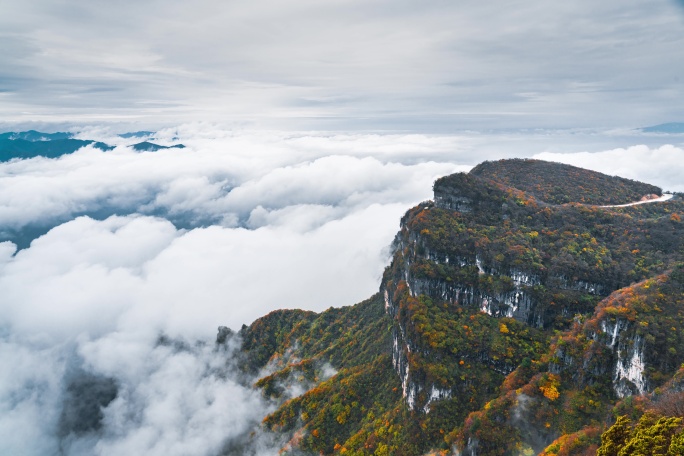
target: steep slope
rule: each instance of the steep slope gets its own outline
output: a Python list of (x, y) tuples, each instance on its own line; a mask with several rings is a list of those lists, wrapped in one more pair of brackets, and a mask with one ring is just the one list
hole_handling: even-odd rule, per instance
[[(536, 161), (511, 160), (481, 164), (470, 173), (450, 175), (434, 182), (434, 198), (406, 212), (394, 243), (394, 256), (383, 277), (379, 295), (360, 305), (314, 314), (294, 311), (272, 314), (242, 331), (250, 370), (272, 366), (258, 386), (282, 404), (264, 423), (271, 430), (293, 433), (292, 448), (326, 454), (420, 454), (432, 449), (448, 450), (455, 444), (466, 454), (515, 454), (521, 451), (540, 451), (560, 435), (580, 432), (590, 425), (601, 426), (609, 410), (620, 398), (650, 392), (670, 379), (684, 359), (680, 338), (662, 328), (681, 328), (678, 262), (684, 261), (684, 203), (679, 199), (625, 208), (604, 208), (597, 205), (626, 203), (650, 193), (662, 194), (659, 188), (568, 166)], [(311, 390), (289, 400), (281, 384), (295, 370)], [(328, 361), (339, 373), (323, 381), (321, 361)], [(559, 205), (557, 187), (573, 202)], [(646, 311), (638, 302), (656, 300)], [(631, 292), (640, 299), (624, 301)]]
[[(261, 378), (255, 385), (279, 406), (275, 412), (264, 419), (265, 429), (288, 435), (283, 451), (330, 454), (344, 450), (348, 453), (412, 455), (423, 453), (429, 440), (407, 410), (401, 394), (401, 384), (391, 365), (391, 320), (385, 311), (383, 300), (379, 294), (357, 305), (338, 309), (332, 308), (320, 314), (295, 310), (285, 310), (273, 312), (240, 331), (245, 354), (244, 365), (247, 370), (258, 372)], [(241, 448), (239, 454), (256, 454)]]
[[(470, 415), (462, 429), (449, 436), (465, 448), (464, 454), (505, 454), (526, 444), (538, 451), (560, 434), (584, 434), (587, 446), (597, 443), (603, 421), (619, 398), (631, 398), (657, 389), (663, 395), (662, 387), (672, 389), (684, 355), (684, 334), (680, 329), (684, 323), (684, 265), (679, 264), (670, 271), (613, 293), (599, 304), (590, 317), (578, 317), (570, 330), (553, 338), (551, 349), (539, 362), (519, 368), (504, 382), (502, 395), (479, 411)], [(634, 406), (628, 402), (615, 409), (623, 413)], [(506, 435), (505, 442), (501, 441), (501, 435)], [(559, 442), (557, 452), (563, 446)]]

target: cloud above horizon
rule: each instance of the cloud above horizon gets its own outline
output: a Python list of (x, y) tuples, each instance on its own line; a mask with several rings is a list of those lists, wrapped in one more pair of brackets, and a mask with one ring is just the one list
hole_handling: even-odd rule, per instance
[(598, 152), (557, 153), (547, 152), (536, 154), (533, 158), (564, 163), (605, 173), (649, 183), (660, 186), (665, 191), (684, 192), (684, 183), (681, 178), (684, 173), (684, 149), (671, 145), (663, 145), (659, 147), (651, 147), (644, 145), (637, 145), (625, 148), (620, 148)]
[(0, 118), (5, 121), (68, 121), (80, 123), (106, 120), (157, 127), (197, 119), (228, 122), (237, 125), (316, 129), (448, 131), (476, 128), (611, 126), (642, 126), (681, 119), (683, 63), (675, 57), (684, 49), (684, 15), (677, 1), (662, 0), (650, 5), (635, 1), (551, 3), (539, 0), (492, 3), (427, 1), (419, 3), (344, 0), (322, 3), (300, 0), (286, 4), (268, 0), (247, 3), (199, 1), (190, 4), (176, 0), (164, 2), (49, 2), (43, 1), (7, 3), (1, 22)]
[(414, 203), (418, 194), (428, 198), (431, 181), (440, 175), (469, 168), (449, 163), (461, 146), (458, 137), (433, 138), (420, 135), (348, 135), (336, 137), (273, 134), (272, 138), (250, 134), (221, 137), (225, 132), (210, 131), (215, 135), (209, 139), (202, 138), (204, 132), (172, 130), (158, 133), (162, 143), (165, 136), (177, 137), (179, 133), (189, 148), (141, 153), (123, 145), (106, 152), (89, 146), (55, 160), (39, 157), (28, 160), (17, 160), (0, 164), (0, 229), (18, 232), (28, 226), (54, 226), (78, 215), (95, 215), (100, 218), (115, 214), (123, 215), (134, 213), (164, 217), (184, 228), (214, 225), (255, 228), (267, 223), (271, 225), (286, 224), (290, 213), (308, 214), (305, 224), (312, 228), (374, 204)]
[[(227, 132), (188, 130), (160, 132), (158, 138), (181, 136), (189, 147), (139, 153), (123, 145), (107, 152), (88, 147), (56, 159), (37, 158), (0, 163), (0, 233), (24, 249), (6, 259), (0, 283), (7, 309), (19, 309), (17, 316), (5, 311), (0, 317), (19, 325), (23, 311), (34, 326), (43, 317), (46, 328), (53, 326), (73, 336), (83, 330), (69, 327), (89, 312), (100, 313), (90, 303), (99, 302), (119, 316), (125, 305), (138, 311), (151, 303), (164, 303), (164, 316), (154, 315), (155, 323), (172, 317), (210, 332), (220, 323), (236, 328), (278, 307), (298, 307), (316, 310), (354, 303), (374, 293), (386, 259), (382, 249), (390, 245), (401, 214), (411, 205), (430, 197), (432, 180), (442, 175), (470, 169), (469, 165), (432, 161), (455, 149), (459, 138), (432, 138), (420, 136), (366, 136), (322, 137), (274, 135), (272, 139), (245, 135), (221, 137)], [(171, 326), (155, 329), (188, 336), (187, 330), (172, 331)], [(50, 315), (57, 299), (58, 315)], [(29, 247), (27, 236), (37, 232)], [(3, 251), (14, 253), (6, 243)], [(95, 328), (89, 321), (82, 328)], [(334, 282), (355, 286), (334, 286)], [(101, 321), (115, 322), (114, 316)]]

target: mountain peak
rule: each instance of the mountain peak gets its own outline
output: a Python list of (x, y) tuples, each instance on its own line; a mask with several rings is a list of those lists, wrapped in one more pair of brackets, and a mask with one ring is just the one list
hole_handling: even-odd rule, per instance
[(565, 164), (532, 159), (507, 159), (496, 161), (485, 161), (471, 170), (470, 174), (530, 193), (540, 200), (553, 204), (578, 203), (593, 205), (614, 205), (630, 203), (650, 194), (662, 195), (662, 189), (656, 186), (620, 177), (589, 170)]
[[(287, 448), (322, 454), (333, 453), (415, 455), (437, 449), (447, 452), (455, 445), (463, 456), (537, 454), (559, 437), (554, 445), (561, 447), (581, 435), (583, 449), (599, 448), (601, 431), (611, 424), (604, 421), (615, 405), (635, 416), (657, 391), (673, 389), (684, 355), (682, 300), (684, 248), (684, 201), (676, 198), (627, 207), (599, 207), (642, 200), (643, 195), (662, 194), (658, 187), (563, 164), (532, 160), (504, 160), (480, 164), (469, 173), (458, 173), (438, 179), (434, 184), (435, 200), (422, 203), (406, 212), (395, 240), (392, 262), (384, 272), (379, 294), (361, 304), (317, 314), (288, 311), (273, 313), (241, 331), (248, 367), (253, 373), (266, 366), (267, 374), (255, 385), (278, 404), (277, 410), (263, 421), (267, 428), (291, 437)], [(330, 363), (337, 375), (323, 377), (324, 363)], [(307, 392), (290, 400), (287, 391), (298, 390)]]

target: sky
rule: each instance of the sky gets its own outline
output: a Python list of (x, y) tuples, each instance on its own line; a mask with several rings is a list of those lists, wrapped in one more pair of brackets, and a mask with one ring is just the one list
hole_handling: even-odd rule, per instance
[[(273, 455), (284, 442), (259, 432), (259, 422), (275, 405), (250, 388), (255, 379), (236, 370), (237, 338), (222, 347), (213, 344), (220, 325), (236, 329), (277, 308), (302, 308), (317, 311), (358, 302), (377, 292), (401, 215), (409, 208), (432, 197), (432, 183), (440, 176), (468, 170), (482, 160), (527, 157), (563, 162), (658, 185), (667, 190), (684, 192), (684, 134), (645, 133), (639, 127), (684, 120), (681, 77), (684, 66), (684, 2), (667, 1), (550, 2), (400, 1), (204, 1), (0, 1), (0, 131), (71, 131), (78, 138), (102, 141), (117, 147), (107, 152), (89, 147), (55, 159), (37, 158), (0, 163), (0, 364), (14, 368), (0, 372), (0, 454), (47, 455), (219, 455), (242, 444), (253, 431), (257, 437), (235, 454)], [(129, 147), (141, 138), (121, 138), (118, 132), (152, 130), (148, 139), (162, 145), (185, 144), (185, 148), (140, 153)]]
[(449, 132), (466, 129), (516, 128), (641, 127), (682, 119), (684, 73), (684, 8), (681, 1), (665, 0), (644, 1), (630, 0), (554, 2), (513, 0), (495, 2), (428, 0), (420, 2), (379, 0), (292, 1), (285, 3), (273, 0), (232, 1), (195, 0), (109, 1), (38, 0), (27, 2), (0, 0), (0, 118), (5, 122), (70, 122), (81, 125), (106, 121), (157, 128), (201, 119), (233, 126), (290, 129)]

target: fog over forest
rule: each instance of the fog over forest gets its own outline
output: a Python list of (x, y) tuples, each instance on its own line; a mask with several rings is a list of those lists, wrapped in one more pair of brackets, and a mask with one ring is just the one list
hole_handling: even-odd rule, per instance
[[(670, 191), (684, 192), (684, 90), (684, 2), (671, 0), (551, 3), (543, 1), (472, 2), (417, 2), (339, 0), (331, 2), (256, 0), (251, 2), (180, 1), (0, 1), (0, 132), (70, 132), (74, 139), (98, 141), (109, 146), (107, 151), (93, 144), (56, 157), (0, 159), (0, 364), (0, 455), (158, 455), (275, 454), (283, 442), (260, 432), (259, 422), (275, 406), (252, 388), (254, 379), (237, 370), (238, 337), (215, 344), (220, 325), (236, 330), (275, 309), (298, 308), (317, 311), (356, 303), (376, 293), (402, 215), (411, 207), (432, 197), (432, 183), (440, 176), (467, 171), (483, 160), (523, 157), (557, 161), (651, 183)], [(132, 145), (147, 140), (161, 146), (186, 146), (152, 151), (136, 150)]]

